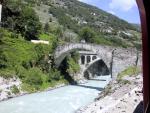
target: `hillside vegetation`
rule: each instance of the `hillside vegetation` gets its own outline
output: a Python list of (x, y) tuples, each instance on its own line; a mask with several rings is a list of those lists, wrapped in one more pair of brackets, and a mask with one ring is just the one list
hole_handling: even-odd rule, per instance
[[(18, 35), (15, 37), (12, 35), (15, 34), (11, 32), (3, 29), (0, 29), (0, 37), (1, 35), (0, 44), (1, 44), (0, 49), (1, 54), (0, 59), (0, 76), (5, 78), (8, 79), (14, 77), (18, 77), (22, 80), (23, 84), (22, 89), (31, 92), (39, 90), (42, 90), (51, 86), (53, 86), (60, 83), (67, 83), (67, 82), (58, 70), (52, 68), (50, 64), (48, 63), (49, 57), (49, 53), (52, 53), (53, 49), (53, 45), (49, 45), (49, 46), (41, 44), (36, 45), (31, 43), (31, 42), (25, 40), (22, 36)], [(50, 40), (53, 44), (55, 41), (55, 37), (52, 37), (48, 38), (52, 40)]]
[[(79, 41), (82, 39), (86, 39), (79, 33), (85, 29), (85, 28), (89, 29), (89, 31), (93, 32), (94, 36), (92, 42), (90, 39), (86, 42), (116, 46), (129, 47), (135, 47), (140, 48), (141, 44), (140, 29), (136, 24), (131, 24), (115, 16), (104, 11), (93, 6), (88, 5), (84, 3), (80, 2), (76, 0), (37, 0), (33, 5), (35, 10), (38, 14), (40, 18), (40, 21), (44, 24), (49, 24), (50, 28), (50, 32), (53, 28), (53, 26), (58, 27), (60, 28), (63, 33), (69, 30), (73, 32), (68, 31), (70, 32), (70, 38), (74, 40), (75, 41)], [(68, 37), (65, 36), (67, 35), (60, 35), (61, 39), (68, 41)], [(73, 35), (74, 33), (78, 35), (77, 37)]]

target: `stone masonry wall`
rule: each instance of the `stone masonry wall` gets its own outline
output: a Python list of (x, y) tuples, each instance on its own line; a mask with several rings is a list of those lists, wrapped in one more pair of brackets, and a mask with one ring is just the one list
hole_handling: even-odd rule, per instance
[(138, 52), (138, 55), (137, 52), (135, 49), (116, 49), (114, 52), (113, 58), (112, 73), (113, 77), (116, 78), (118, 74), (119, 73), (124, 70), (128, 67), (130, 66), (134, 66), (136, 65), (137, 57), (138, 59), (137, 66), (143, 67), (142, 66), (142, 56), (141, 52)]

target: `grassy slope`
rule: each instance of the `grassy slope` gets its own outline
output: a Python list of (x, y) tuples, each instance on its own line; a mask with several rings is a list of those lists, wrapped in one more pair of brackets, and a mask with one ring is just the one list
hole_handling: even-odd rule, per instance
[[(1, 57), (0, 62), (0, 76), (1, 76), (7, 79), (11, 77), (16, 76), (20, 78), (22, 80), (23, 84), (22, 86), (23, 90), (26, 90), (30, 92), (33, 92), (37, 90), (43, 90), (49, 87), (52, 87), (60, 83), (66, 83), (67, 81), (58, 73), (59, 74), (57, 77), (53, 76), (57, 71), (49, 73), (50, 72), (45, 70), (45, 69), (48, 64), (44, 64), (49, 61), (44, 57), (47, 56), (53, 51), (53, 44), (56, 40), (56, 37), (53, 35), (42, 34), (41, 33), (40, 38), (43, 39), (50, 41), (50, 45), (45, 45), (39, 44), (41, 45), (36, 45), (28, 41), (24, 40), (21, 36), (16, 34), (15, 37), (13, 33), (3, 29), (0, 29), (0, 35), (2, 36), (0, 40), (1, 45), (0, 46)], [(42, 84), (37, 84), (37, 83), (41, 83)], [(41, 64), (44, 63), (43, 65)], [(37, 79), (34, 78), (39, 78)]]

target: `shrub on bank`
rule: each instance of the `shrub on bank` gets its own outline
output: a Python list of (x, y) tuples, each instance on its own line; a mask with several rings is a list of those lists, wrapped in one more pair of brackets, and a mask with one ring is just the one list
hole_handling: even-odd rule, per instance
[(1, 69), (0, 72), (0, 77), (2, 77), (6, 79), (8, 79), (14, 77), (16, 74), (14, 70), (8, 69)]
[(63, 77), (60, 72), (61, 71), (59, 71), (56, 69), (52, 69), (48, 75), (48, 82), (50, 82), (54, 80), (57, 81), (62, 79)]
[(13, 85), (11, 88), (11, 92), (14, 94), (16, 94), (20, 93), (20, 91), (16, 85)]
[(77, 73), (80, 69), (80, 65), (77, 63), (76, 63), (75, 59), (74, 59), (70, 57), (68, 57), (68, 62), (67, 60), (68, 66), (67, 72), (70, 74), (73, 74)]
[(118, 80), (116, 80), (118, 84), (126, 85), (127, 84), (131, 84), (131, 82), (129, 80), (123, 79), (123, 77), (128, 76), (134, 76), (138, 75), (141, 71), (139, 67), (135, 66), (129, 66), (128, 68), (124, 70), (120, 73), (118, 74), (117, 79)]
[(141, 71), (139, 67), (135, 66), (132, 66), (128, 67), (128, 68), (124, 70), (120, 73), (117, 75), (117, 79), (120, 79), (124, 77), (125, 76), (131, 76), (139, 74)]
[(39, 88), (43, 83), (42, 76), (43, 74), (40, 69), (36, 68), (33, 68), (29, 69), (29, 71), (25, 74), (27, 74), (25, 79), (24, 82), (30, 85), (35, 87), (36, 89), (40, 89)]
[(128, 80), (121, 79), (117, 79), (117, 81), (118, 83), (123, 85), (130, 84), (132, 83)]

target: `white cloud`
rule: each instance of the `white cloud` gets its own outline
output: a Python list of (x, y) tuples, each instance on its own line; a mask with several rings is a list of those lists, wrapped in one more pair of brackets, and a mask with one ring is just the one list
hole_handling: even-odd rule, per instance
[(116, 14), (114, 11), (111, 10), (109, 11), (108, 12), (114, 15)]
[(134, 0), (111, 0), (111, 2), (109, 4), (110, 9), (116, 9), (124, 11), (127, 11), (131, 10), (135, 5), (136, 7), (136, 1)]
[(83, 2), (88, 1), (86, 0), (77, 0)]

